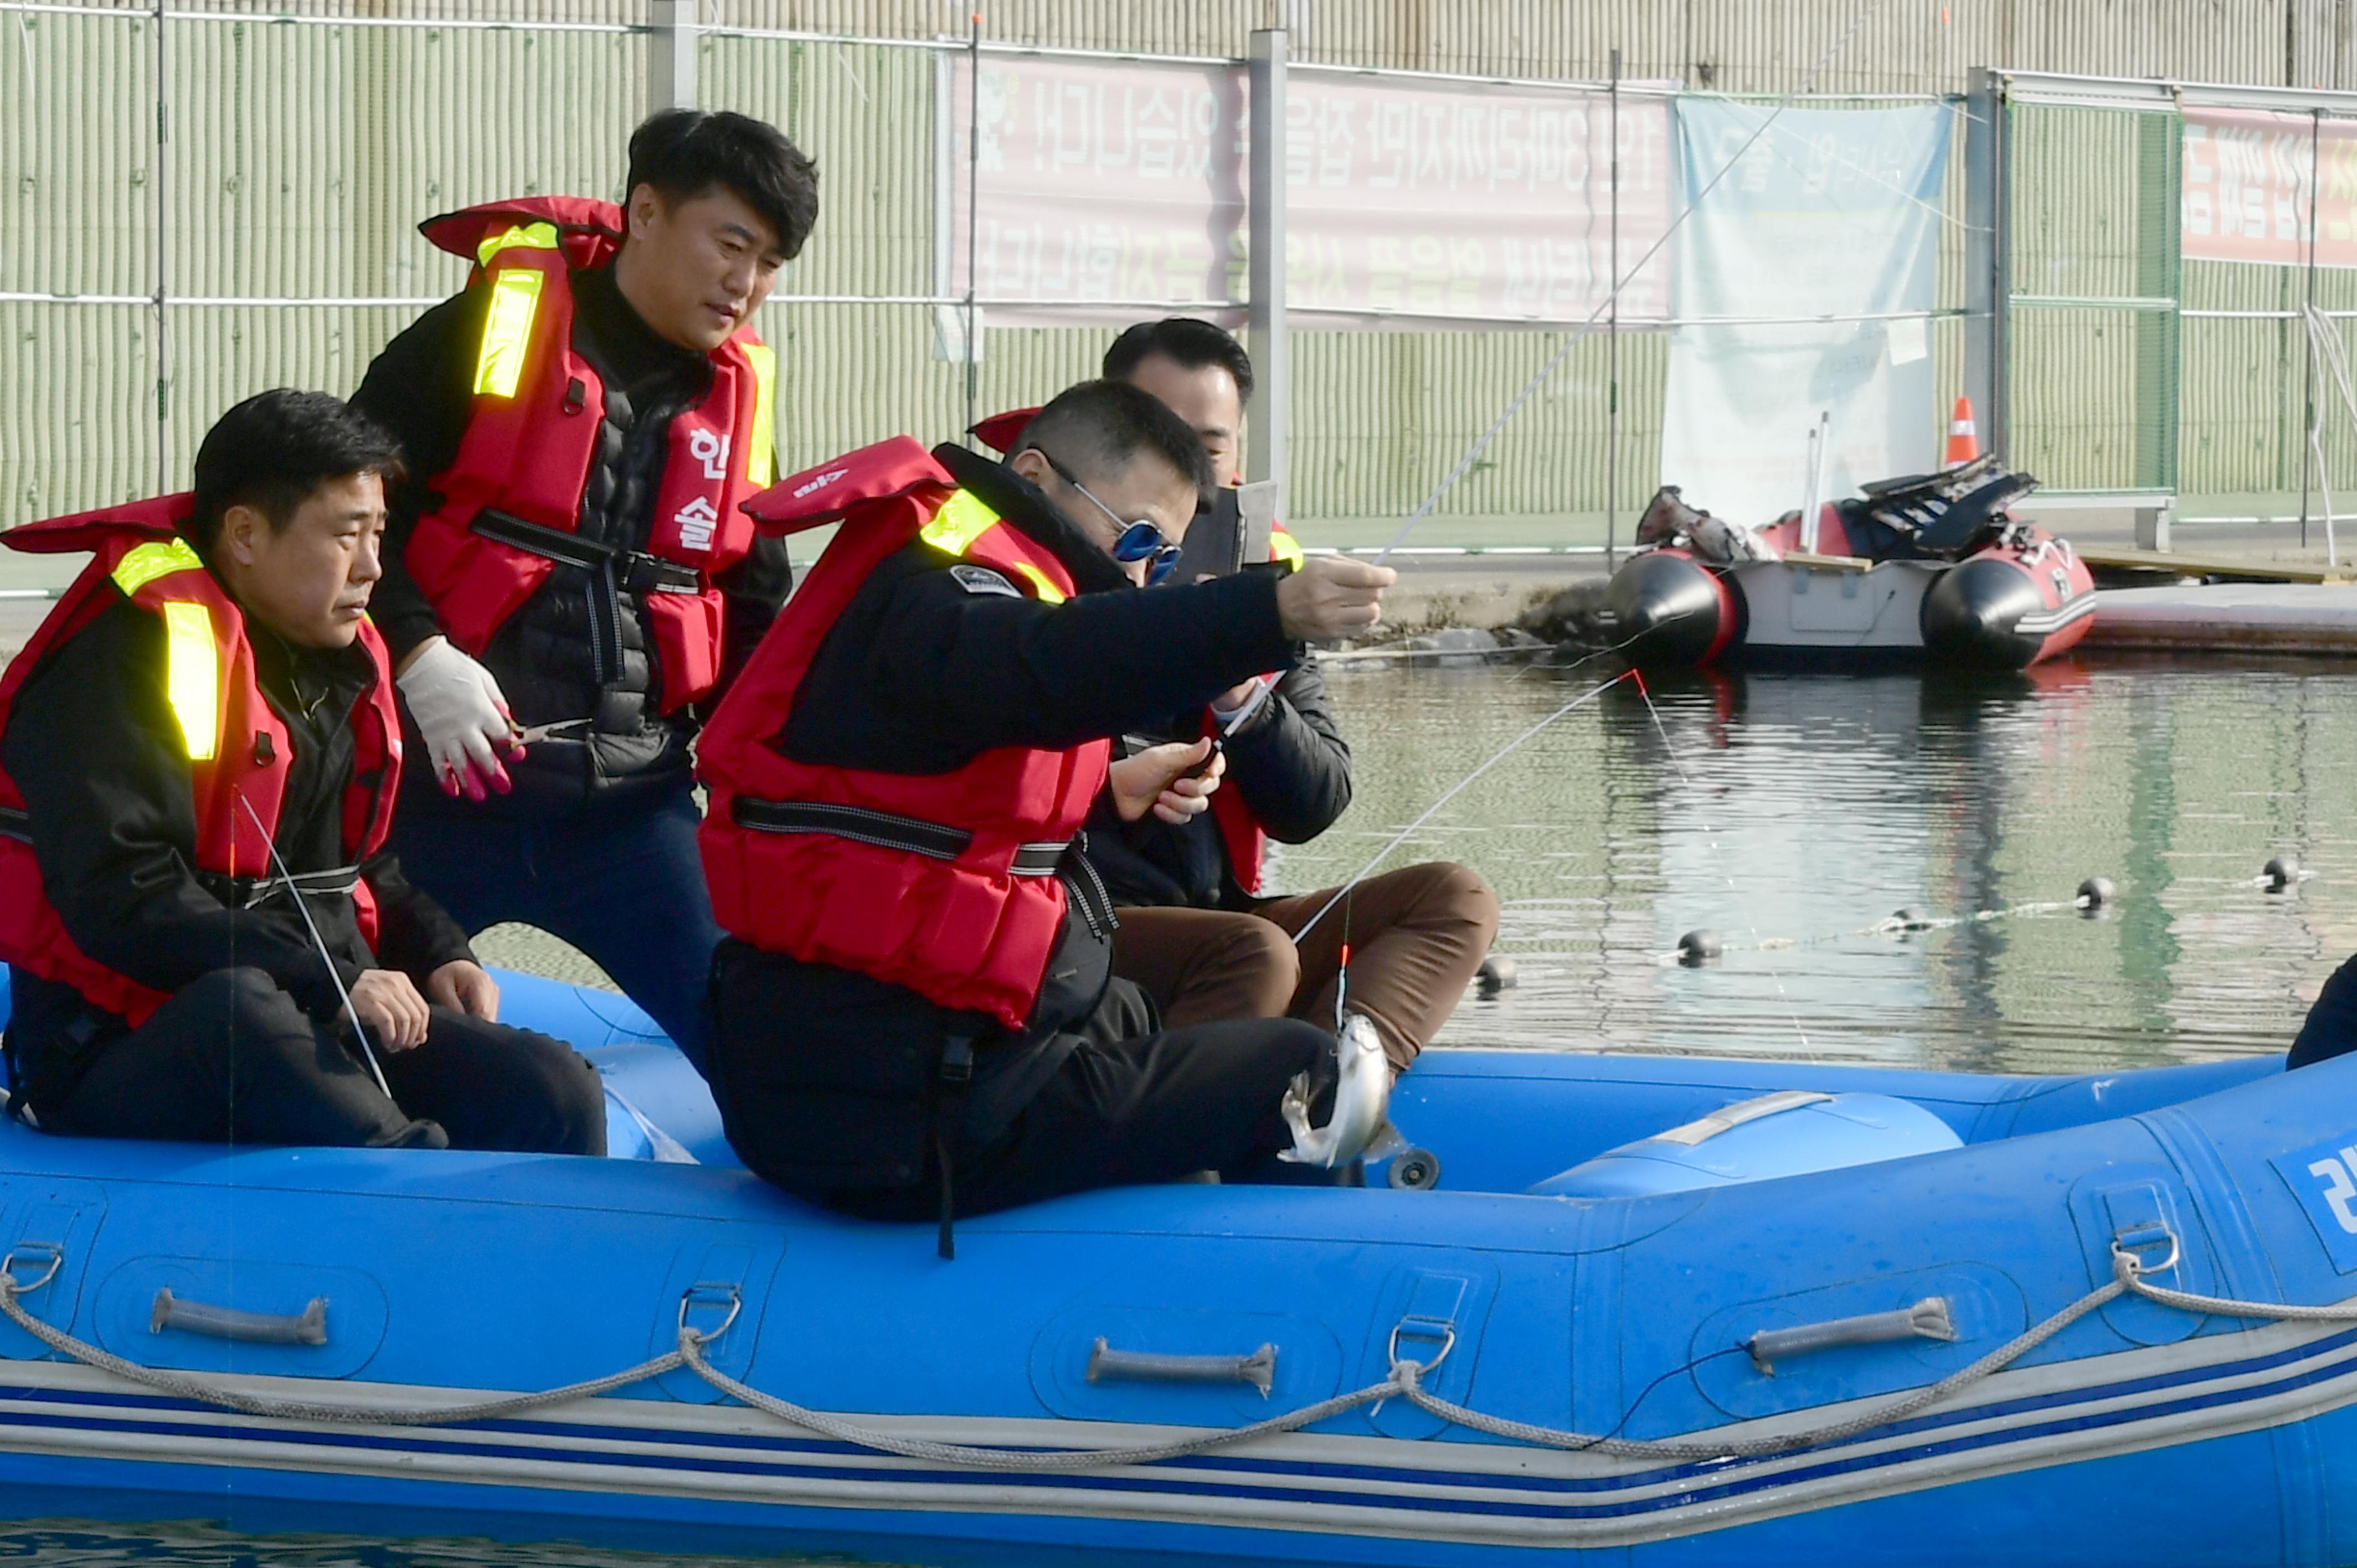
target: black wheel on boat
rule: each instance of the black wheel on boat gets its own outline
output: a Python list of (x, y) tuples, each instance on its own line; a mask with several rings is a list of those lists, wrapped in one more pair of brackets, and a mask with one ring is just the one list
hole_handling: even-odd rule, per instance
[(1632, 556), (1614, 574), (1608, 589), (1607, 601), (1616, 619), (1615, 640), (1624, 643), (1631, 662), (1645, 667), (1688, 668), (1706, 662), (1727, 640), (1729, 595), (1713, 573), (1690, 557), (1666, 551)]
[(1925, 596), (1920, 616), (1924, 647), (1944, 663), (1978, 669), (2018, 670), (2026, 668), (2036, 657), (2044, 639), (2023, 635), (2018, 628), (2022, 619), (2046, 608), (2037, 585), (2018, 565), (2008, 560), (1985, 558), (1967, 561), (1945, 572)]

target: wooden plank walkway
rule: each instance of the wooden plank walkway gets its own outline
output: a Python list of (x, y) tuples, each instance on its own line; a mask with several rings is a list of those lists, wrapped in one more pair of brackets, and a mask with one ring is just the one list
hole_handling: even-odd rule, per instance
[(2332, 567), (2308, 567), (2253, 558), (2212, 557), (2122, 547), (2084, 546), (2076, 548), (2076, 554), (2091, 567), (2160, 572), (2187, 576), (2216, 576), (2259, 582), (2318, 585), (2357, 584), (2357, 564)]
[(2357, 655), (2357, 592), (2340, 585), (2270, 583), (2176, 585), (2098, 591), (2098, 607), (2082, 646), (2179, 650)]

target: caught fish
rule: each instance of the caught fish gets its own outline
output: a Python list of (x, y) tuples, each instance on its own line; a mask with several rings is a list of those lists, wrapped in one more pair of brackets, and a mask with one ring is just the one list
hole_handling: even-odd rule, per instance
[(1406, 1145), (1386, 1118), (1393, 1074), (1373, 1025), (1363, 1014), (1349, 1014), (1336, 1042), (1338, 1078), (1331, 1113), (1323, 1127), (1309, 1126), (1310, 1079), (1307, 1073), (1297, 1076), (1282, 1099), (1281, 1112), (1294, 1139), (1293, 1147), (1278, 1156), (1287, 1162), (1335, 1168), (1362, 1157), (1380, 1158)]

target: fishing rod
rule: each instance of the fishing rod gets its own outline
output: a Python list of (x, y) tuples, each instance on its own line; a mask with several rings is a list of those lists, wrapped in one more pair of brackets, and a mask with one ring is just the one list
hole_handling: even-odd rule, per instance
[(334, 985), (371, 1075), (389, 1101), (393, 1098), (369, 1038), (336, 963), (305, 901), (303, 892), (279, 854), (272, 835), (242, 789), (234, 791), (267, 849), (269, 860), (296, 908)]
[(1503, 759), (1561, 718), (1598, 699), (1608, 690), (1637, 675), (1633, 667), (1589, 690), (1516, 736), (1436, 800), (1330, 896), (1325, 904), (1293, 936), (1297, 948), (1317, 925), (1385, 859), (1451, 800)]
[(1871, 0), (1813, 67), (1801, 84), (1781, 99), (1715, 174), (1688, 200), (1567, 339), (1555, 350), (1376, 555), (1373, 564), (1383, 565), (1486, 450), (1488, 446), (1555, 371), (1573, 349), (1588, 337), (1631, 284), (1690, 217), (1797, 99), (1806, 93), (1857, 33), (1889, 0)]

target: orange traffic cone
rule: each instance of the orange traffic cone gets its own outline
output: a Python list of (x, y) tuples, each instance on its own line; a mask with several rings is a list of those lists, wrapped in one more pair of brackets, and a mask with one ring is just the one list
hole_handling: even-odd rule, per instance
[(1951, 430), (1946, 447), (1944, 464), (1952, 467), (1974, 461), (1979, 455), (1974, 412), (1968, 397), (1959, 396), (1953, 410)]

